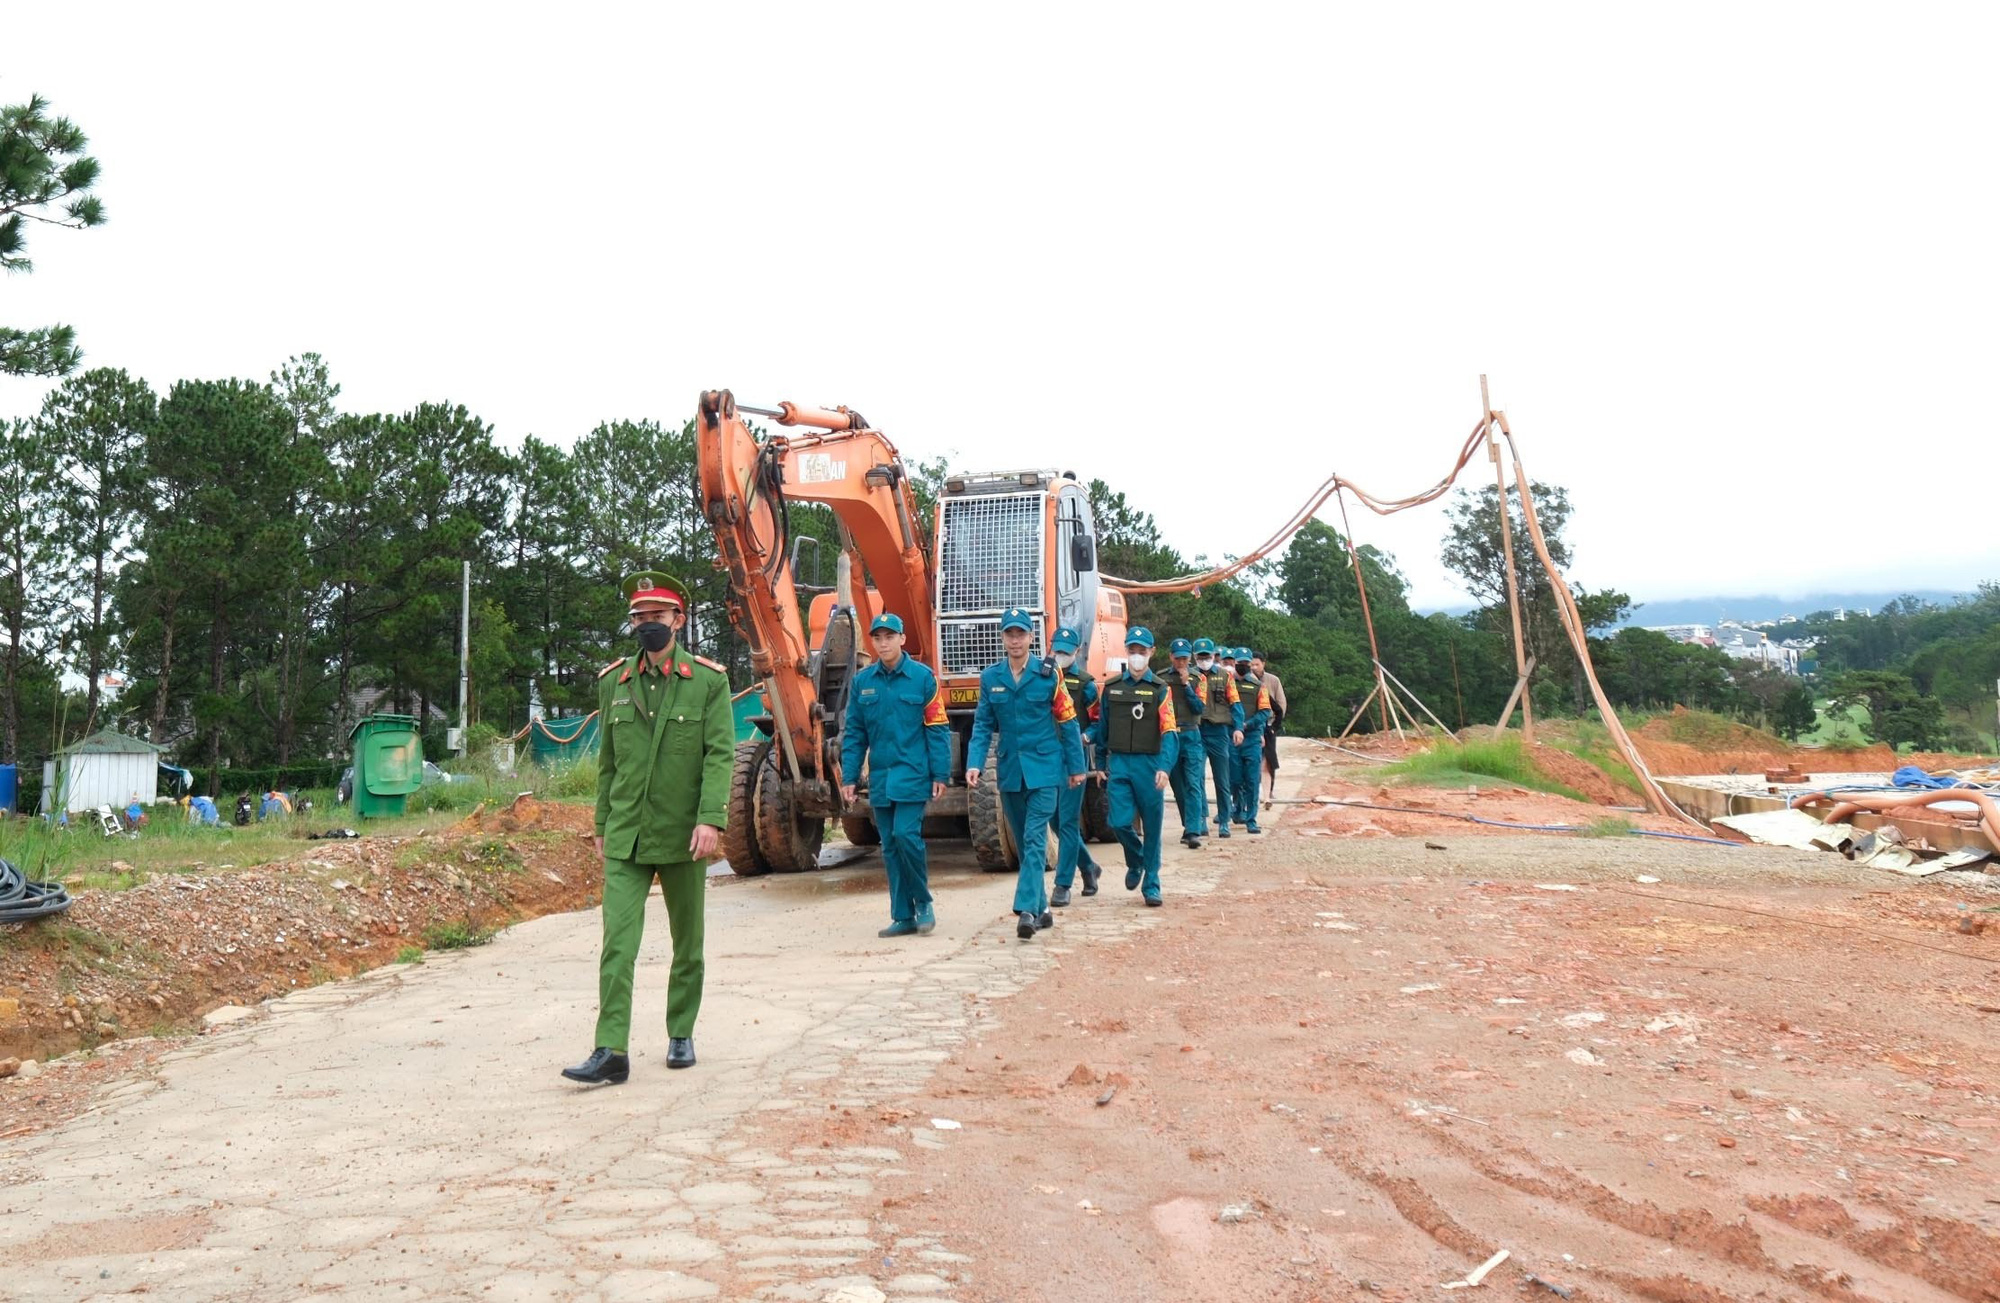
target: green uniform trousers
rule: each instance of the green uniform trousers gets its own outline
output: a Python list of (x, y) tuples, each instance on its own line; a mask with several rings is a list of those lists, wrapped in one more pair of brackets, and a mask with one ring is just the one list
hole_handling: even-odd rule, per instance
[(628, 1048), (635, 967), (643, 935), (645, 906), (656, 875), (668, 913), (673, 953), (667, 996), (666, 1024), (669, 1037), (691, 1037), (701, 1002), (704, 976), (704, 925), (706, 865), (696, 862), (655, 865), (610, 859), (604, 860), (603, 935), (600, 963), (600, 1003), (595, 1045), (624, 1053)]

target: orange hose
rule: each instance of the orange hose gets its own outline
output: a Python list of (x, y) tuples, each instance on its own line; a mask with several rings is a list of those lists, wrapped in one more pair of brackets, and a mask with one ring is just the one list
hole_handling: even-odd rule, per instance
[[(1847, 793), (1840, 796), (1824, 819), (1828, 823), (1844, 822), (1858, 812), (1885, 813), (1894, 809), (1922, 807), (1948, 801), (1965, 801), (1973, 804), (1980, 810), (1976, 821), (1996, 850), (2000, 852), (2000, 804), (1987, 792), (1977, 789), (1958, 788), (1954, 789), (1934, 789), (1911, 793)], [(1827, 794), (1811, 793), (1792, 800), (1793, 807), (1817, 798), (1825, 798)]]

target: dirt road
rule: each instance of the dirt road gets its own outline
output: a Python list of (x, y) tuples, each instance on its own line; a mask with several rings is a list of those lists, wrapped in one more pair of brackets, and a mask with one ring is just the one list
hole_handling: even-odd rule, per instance
[[(710, 897), (709, 985), (692, 1073), (661, 1066), (665, 920), (649, 922), (633, 1082), (593, 1093), (566, 1086), (554, 1070), (584, 1052), (594, 1006), (595, 912), (550, 917), (512, 929), (491, 946), (303, 993), (108, 1085), (91, 1111), (58, 1129), (0, 1144), (0, 1294), (25, 1298), (826, 1299), (1078, 1300), (1432, 1298), (1500, 1247), (1513, 1252), (1481, 1291), (1554, 1299), (1526, 1274), (1580, 1299), (2000, 1299), (2000, 1106), (1992, 1066), (2000, 1057), (2000, 948), (1948, 926), (1971, 887), (1911, 883), (1826, 856), (1657, 842), (1367, 832), (1296, 806), (1252, 838), (1169, 857), (1169, 909), (1146, 911), (1113, 881), (1034, 945), (1012, 939), (1005, 882), (939, 857), (939, 933), (893, 944), (873, 937), (886, 912), (877, 867), (718, 884)], [(1293, 749), (1280, 795), (1339, 783)], [(25, 1087), (0, 1080), (0, 1110), (17, 1107)]]
[[(930, 937), (879, 941), (888, 908), (877, 860), (817, 875), (711, 882), (707, 990), (693, 1071), (670, 1074), (663, 1066), (667, 926), (655, 899), (642, 957), (632, 1081), (593, 1091), (564, 1083), (556, 1069), (587, 1054), (596, 1001), (597, 911), (552, 916), (516, 927), (485, 948), (451, 952), (270, 1002), (259, 1016), (174, 1049), (100, 1090), (90, 1111), (61, 1127), (0, 1144), (0, 1298), (531, 1299), (821, 1298), (842, 1279), (876, 1278), (902, 1298), (949, 1297), (973, 1257), (882, 1214), (912, 1191), (908, 1158), (948, 1136), (921, 1119), (878, 1120), (1021, 989), (1061, 962), (1169, 918), (1116, 887), (1063, 913), (1056, 931), (1023, 945), (1012, 937), (1011, 880), (944, 853), (933, 859), (940, 928)], [(0, 1079), (0, 1125), (29, 1108), (35, 1083)], [(1178, 905), (1214, 882), (1222, 863), (1215, 859), (1170, 886)], [(812, 1117), (811, 1139), (792, 1139), (797, 1115)]]

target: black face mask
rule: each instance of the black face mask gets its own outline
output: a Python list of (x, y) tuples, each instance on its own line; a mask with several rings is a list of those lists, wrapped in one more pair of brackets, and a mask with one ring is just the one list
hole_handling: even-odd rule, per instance
[(656, 655), (669, 647), (673, 639), (673, 632), (665, 623), (647, 622), (636, 626), (635, 633), (641, 647), (646, 653)]

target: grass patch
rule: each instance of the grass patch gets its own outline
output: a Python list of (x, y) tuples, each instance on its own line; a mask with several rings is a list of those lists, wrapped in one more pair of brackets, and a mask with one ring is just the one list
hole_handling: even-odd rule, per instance
[(1829, 701), (1817, 701), (1816, 706), (1818, 717), (1814, 729), (1799, 739), (1801, 745), (1817, 746), (1834, 750), (1859, 750), (1867, 745), (1865, 731), (1871, 719), (1866, 706), (1858, 703), (1843, 711), (1831, 711)]
[(424, 950), (420, 947), (412, 945), (406, 945), (399, 950), (393, 962), (400, 964), (420, 964), (424, 962), (425, 954)]
[(596, 800), (599, 775), (597, 756), (592, 755), (573, 762), (561, 764), (545, 769), (533, 768), (534, 781), (532, 785), (538, 797), (559, 800)]
[(1628, 789), (1636, 796), (1644, 793), (1638, 777), (1619, 753), (1608, 729), (1595, 719), (1564, 720), (1551, 727), (1542, 729), (1539, 741), (1565, 751), (1597, 767), (1614, 782)]
[(1385, 767), (1378, 772), (1403, 782), (1432, 787), (1493, 787), (1495, 779), (1504, 784), (1565, 796), (1582, 802), (1582, 794), (1543, 775), (1534, 765), (1518, 736), (1508, 736), (1493, 740), (1443, 743)]
[(1577, 835), (1595, 838), (1610, 838), (1627, 836), (1635, 830), (1635, 825), (1625, 818), (1612, 816), (1601, 818), (1579, 828)]
[(423, 934), (424, 947), (428, 950), (448, 950), (470, 948), (486, 945), (493, 941), (497, 934), (497, 929), (482, 927), (467, 919), (460, 921), (434, 924), (426, 928)]

